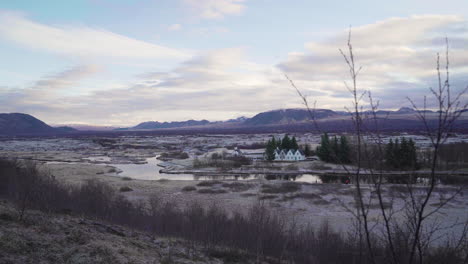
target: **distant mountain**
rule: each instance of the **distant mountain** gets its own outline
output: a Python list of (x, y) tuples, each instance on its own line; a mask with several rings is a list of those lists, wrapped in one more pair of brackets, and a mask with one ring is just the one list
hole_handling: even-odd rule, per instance
[[(197, 121), (193, 120), (178, 122), (155, 122), (157, 121), (144, 122), (136, 126), (128, 128), (116, 129), (122, 131), (131, 130), (187, 129), (202, 131), (214, 130), (218, 129), (223, 130), (234, 130), (239, 129), (252, 130), (299, 129), (310, 129), (311, 122), (313, 118), (323, 126), (333, 130), (340, 129), (351, 126), (346, 122), (350, 120), (350, 113), (345, 111), (335, 111), (327, 109), (316, 109), (309, 111), (306, 109), (280, 109), (259, 113), (251, 118), (241, 117), (224, 121), (220, 121), (210, 122), (206, 120)], [(418, 112), (415, 109), (407, 107), (403, 107), (395, 111), (389, 110), (382, 110), (376, 111), (377, 118), (393, 129), (413, 127), (417, 124), (413, 123), (418, 118), (414, 115)], [(364, 117), (373, 114), (369, 111), (364, 111)], [(430, 114), (434, 112), (427, 110), (426, 113)]]
[(210, 124), (210, 122), (206, 120), (196, 121), (198, 120), (187, 120), (189, 121), (169, 122), (161, 122), (153, 121), (145, 122), (141, 123), (136, 126), (130, 128), (126, 128), (118, 129), (116, 130), (148, 130), (161, 129), (176, 128), (189, 127), (198, 126), (202, 126)]
[(345, 115), (344, 113), (338, 113), (331, 110), (325, 109), (316, 109), (310, 112), (305, 109), (282, 109), (280, 110), (276, 110), (260, 113), (251, 118), (244, 121), (243, 125), (263, 125), (280, 124), (284, 124), (300, 122), (307, 121), (312, 119), (311, 115), (315, 116), (315, 119), (320, 119)]
[[(35, 135), (40, 134), (44, 135), (72, 133), (76, 134), (109, 133), (119, 132), (124, 133), (130, 132), (149, 133), (259, 133), (282, 132), (301, 132), (312, 131), (318, 127), (325, 131), (349, 131), (353, 129), (350, 113), (343, 111), (335, 111), (327, 109), (315, 109), (310, 112), (306, 109), (281, 109), (259, 113), (251, 118), (241, 117), (224, 121), (191, 120), (174, 122), (163, 122), (151, 121), (141, 123), (133, 127), (119, 128), (101, 126), (73, 125), (52, 127), (30, 115), (18, 113), (6, 114), (0, 114), (0, 135)], [(363, 115), (363, 121), (368, 129), (373, 129), (378, 122), (379, 129), (383, 131), (417, 131), (425, 129), (417, 117), (418, 110), (407, 107), (403, 107), (395, 111), (389, 110), (380, 110), (376, 112), (377, 120), (370, 121), (369, 117), (372, 113), (366, 110)], [(465, 109), (456, 123), (456, 128), (461, 131), (468, 131), (468, 113)], [(430, 127), (436, 126), (438, 116), (437, 112), (426, 110), (424, 112)], [(311, 122), (311, 114), (317, 122)]]
[(30, 115), (21, 113), (4, 113), (0, 115), (0, 135), (9, 135), (32, 134), (51, 134), (64, 133), (74, 131), (74, 129), (69, 127), (65, 127), (55, 128), (48, 125), (42, 121)]
[(116, 129), (119, 127), (109, 126), (101, 126), (97, 125), (97, 126), (92, 125), (78, 124), (68, 124), (66, 125), (54, 125), (54, 127), (58, 128), (63, 127), (67, 127), (75, 129), (77, 131), (111, 131)]

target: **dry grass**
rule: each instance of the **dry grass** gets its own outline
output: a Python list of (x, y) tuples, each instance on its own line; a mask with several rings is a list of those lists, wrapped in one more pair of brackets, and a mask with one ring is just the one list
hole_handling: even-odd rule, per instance
[(127, 186), (122, 186), (124, 187), (120, 187), (119, 191), (122, 192), (128, 192), (133, 191), (133, 189)]
[(195, 186), (186, 186), (182, 188), (182, 191), (187, 192), (189, 192), (197, 190)]
[(253, 186), (250, 184), (238, 182), (233, 182), (231, 183), (226, 183), (222, 184), (222, 187), (231, 189), (230, 190), (230, 191), (235, 192), (243, 192), (248, 190)]
[(266, 184), (262, 185), (261, 193), (271, 193), (273, 194), (276, 193), (287, 193), (296, 192), (300, 190), (302, 186), (298, 183), (294, 182), (284, 182), (286, 183), (276, 184)]
[(269, 194), (271, 195), (263, 195), (258, 197), (259, 200), (269, 200), (278, 198), (278, 197), (277, 195), (273, 195)]
[(199, 188), (198, 193), (205, 194), (218, 194), (227, 193), (227, 191), (223, 189), (213, 189), (203, 188), (205, 189), (200, 189)]
[(203, 181), (197, 184), (197, 186), (204, 187), (213, 187), (211, 186), (222, 184), (222, 182), (220, 181), (213, 180), (211, 181)]

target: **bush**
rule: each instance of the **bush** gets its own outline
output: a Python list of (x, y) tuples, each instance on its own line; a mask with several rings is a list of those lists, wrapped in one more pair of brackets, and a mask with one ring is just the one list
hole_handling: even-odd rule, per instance
[(218, 194), (227, 193), (227, 191), (223, 189), (210, 189), (206, 188), (204, 189), (200, 189), (199, 188), (198, 193), (205, 194)]
[[(294, 222), (288, 222), (287, 217), (271, 212), (262, 201), (242, 212), (228, 212), (214, 204), (204, 207), (196, 203), (183, 204), (179, 207), (171, 201), (164, 201), (156, 195), (151, 197), (148, 209), (148, 202), (131, 202), (122, 195), (116, 194), (110, 186), (96, 180), (87, 181), (81, 186), (65, 186), (58, 183), (50, 175), (40, 173), (34, 165), (27, 166), (10, 163), (5, 164), (0, 160), (0, 195), (18, 205), (22, 205), (20, 198), (27, 198), (26, 209), (34, 208), (48, 212), (57, 212), (65, 208), (70, 209), (74, 214), (84, 217), (89, 217), (117, 225), (124, 225), (143, 232), (150, 232), (152, 236), (181, 237), (193, 245), (198, 242), (208, 250), (213, 249), (219, 250), (230, 249), (250, 255), (263, 262), (272, 263), (279, 263), (281, 259), (293, 263), (370, 263), (368, 251), (362, 251), (362, 257), (358, 258), (356, 254), (362, 246), (357, 236), (351, 232), (347, 235), (333, 231), (327, 224), (314, 228), (314, 223), (304, 226), (298, 225)], [(424, 263), (438, 263), (446, 259), (451, 263), (463, 263), (467, 256), (464, 250), (449, 243), (440, 248), (431, 247), (424, 251)], [(404, 240), (407, 231), (403, 227), (395, 232), (394, 236), (398, 245), (400, 262), (406, 259), (408, 250)], [(284, 183), (278, 186), (264, 185), (262, 189), (272, 193), (293, 192), (299, 190), (301, 185), (293, 183)], [(25, 252), (30, 247), (15, 246), (15, 241), (3, 235), (0, 239), (0, 248), (8, 248), (13, 244), (18, 252)], [(213, 257), (229, 260), (245, 262), (243, 257), (227, 252), (214, 252)], [(384, 244), (376, 242), (374, 247), (380, 260), (390, 258), (388, 249)], [(200, 189), (199, 193), (225, 193), (223, 189)], [(87, 241), (79, 233), (75, 239), (79, 241)], [(118, 227), (108, 226), (114, 232), (118, 233)], [(372, 241), (380, 240), (372, 234)], [(26, 190), (34, 190), (25, 196)], [(263, 196), (271, 199), (273, 194)], [(17, 184), (25, 181), (27, 185)], [(316, 201), (322, 205), (324, 201)], [(108, 262), (114, 259), (104, 259)]]
[(186, 186), (182, 188), (182, 191), (186, 192), (195, 191), (196, 189), (196, 187), (192, 186)]
[(233, 192), (241, 192), (249, 190), (252, 186), (249, 184), (238, 182), (233, 182), (231, 183), (226, 183), (222, 184), (222, 187), (228, 188)]
[(272, 185), (268, 184), (262, 185), (261, 193), (287, 193), (299, 191), (301, 189), (301, 185), (299, 183), (291, 182), (286, 182), (278, 185)]
[(133, 191), (133, 189), (127, 186), (124, 186), (120, 188), (119, 191), (122, 192), (128, 192)]
[(211, 181), (203, 181), (197, 184), (197, 186), (207, 187), (211, 187), (215, 185), (222, 184), (222, 182), (220, 181), (213, 180)]

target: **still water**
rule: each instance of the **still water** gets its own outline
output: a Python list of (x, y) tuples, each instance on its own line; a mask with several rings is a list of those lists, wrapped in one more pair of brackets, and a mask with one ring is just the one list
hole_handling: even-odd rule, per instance
[(270, 180), (278, 179), (289, 180), (294, 180), (299, 182), (322, 183), (321, 179), (317, 175), (305, 174), (300, 174), (293, 176), (284, 176), (268, 174), (269, 175), (263, 174), (235, 175), (230, 174), (222, 175), (210, 176), (195, 174), (168, 174), (160, 173), (159, 170), (163, 168), (157, 165), (163, 162), (155, 158), (146, 158), (147, 164), (109, 164), (123, 171), (117, 175), (121, 177), (129, 177), (134, 179), (149, 180), (159, 180), (163, 179), (174, 180), (242, 180), (249, 180), (263, 178)]

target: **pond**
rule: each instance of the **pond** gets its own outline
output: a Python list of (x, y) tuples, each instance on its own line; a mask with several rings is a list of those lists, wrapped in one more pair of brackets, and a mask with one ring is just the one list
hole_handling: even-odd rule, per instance
[(299, 182), (322, 183), (320, 177), (316, 175), (306, 174), (300, 174), (292, 176), (286, 176), (266, 174), (255, 174), (239, 175), (227, 174), (223, 175), (209, 176), (198, 174), (166, 174), (158, 172), (162, 169), (159, 165), (164, 162), (159, 160), (155, 157), (145, 159), (147, 164), (107, 164), (115, 167), (122, 172), (116, 174), (120, 177), (129, 177), (134, 179), (147, 180), (159, 180), (163, 179), (174, 180), (195, 180), (199, 181), (206, 180), (250, 180), (264, 178), (271, 180), (281, 179), (286, 180), (294, 180)]

